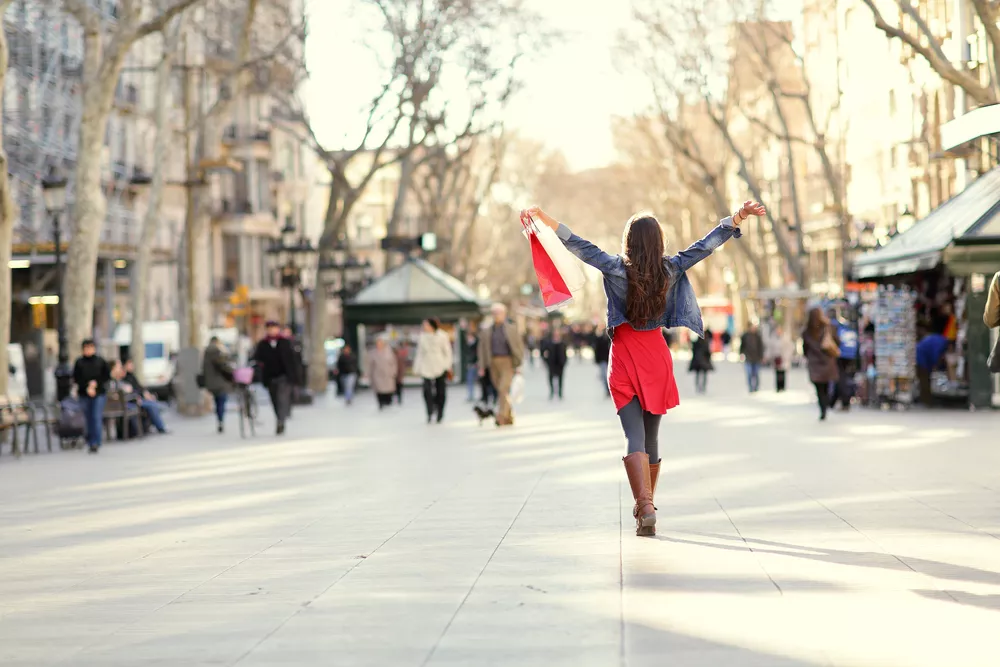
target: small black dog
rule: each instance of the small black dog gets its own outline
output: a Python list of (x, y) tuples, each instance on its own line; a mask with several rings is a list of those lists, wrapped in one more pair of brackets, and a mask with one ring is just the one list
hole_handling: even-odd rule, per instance
[(490, 408), (483, 406), (476, 405), (472, 408), (479, 419), (479, 425), (482, 426), (482, 423), (487, 419), (495, 417), (494, 411)]

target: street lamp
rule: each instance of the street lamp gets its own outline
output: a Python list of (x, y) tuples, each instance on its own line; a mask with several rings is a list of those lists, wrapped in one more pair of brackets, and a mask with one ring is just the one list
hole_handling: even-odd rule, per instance
[(289, 326), (297, 336), (297, 329), (295, 303), (295, 292), (302, 288), (302, 273), (311, 267), (317, 256), (317, 252), (310, 241), (303, 236), (294, 239), (296, 230), (290, 218), (286, 218), (286, 224), (282, 229), (280, 238), (273, 241), (271, 245), (266, 252), (272, 259), (274, 270), (280, 274), (280, 286), (289, 290)]
[(902, 234), (912, 227), (915, 221), (915, 216), (907, 205), (899, 216), (896, 227), (896, 234)]
[(55, 374), (57, 400), (60, 401), (69, 396), (72, 382), (72, 371), (69, 366), (69, 354), (67, 343), (63, 305), (63, 273), (61, 249), (61, 217), (66, 205), (67, 180), (58, 169), (52, 168), (47, 176), (42, 180), (43, 200), (47, 213), (52, 219), (56, 274), (57, 317), (58, 359)]
[(341, 301), (342, 333), (346, 333), (343, 305), (360, 291), (373, 282), (373, 266), (369, 260), (360, 261), (343, 241), (339, 241), (328, 254), (323, 257), (318, 266), (318, 285), (326, 289), (334, 288), (332, 293)]

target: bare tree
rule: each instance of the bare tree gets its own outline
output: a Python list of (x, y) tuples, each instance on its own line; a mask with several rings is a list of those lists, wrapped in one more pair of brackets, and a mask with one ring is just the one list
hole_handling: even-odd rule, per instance
[[(12, 256), (13, 229), (17, 218), (17, 211), (9, 177), (7, 156), (2, 144), (2, 119), (0, 119), (0, 267), (7, 267)], [(0, 308), (0, 395), (6, 395), (9, 381), (8, 364), (8, 346), (10, 338), (12, 292), (11, 271), (3, 268), (0, 272), (0, 303), (6, 304)], [(9, 59), (8, 43), (5, 30), (0, 30), (0, 102), (6, 89), (3, 85), (8, 71)], [(0, 20), (11, 5), (12, 0), (0, 0)]]
[[(641, 49), (638, 58), (651, 83), (661, 116), (667, 116), (686, 106), (699, 106), (721, 138), (726, 149), (736, 164), (737, 172), (754, 199), (767, 203), (762, 181), (754, 168), (754, 152), (758, 147), (751, 135), (749, 144), (734, 132), (732, 123), (742, 91), (733, 88), (734, 70), (740, 64), (718, 43), (730, 41), (736, 19), (731, 6), (722, 7), (684, 0), (675, 0), (664, 5), (634, 0), (634, 12), (642, 31)], [(804, 285), (808, 279), (801, 257), (802, 248), (793, 248), (787, 237), (789, 231), (769, 207), (765, 220), (783, 262), (799, 285)]]
[(79, 127), (78, 158), (75, 175), (72, 235), (67, 258), (67, 275), (72, 277), (65, 283), (63, 312), (66, 318), (67, 338), (70, 350), (76, 350), (91, 330), (92, 324), (100, 233), (103, 226), (107, 203), (101, 188), (101, 159), (106, 125), (113, 105), (115, 89), (127, 55), (133, 45), (143, 38), (160, 31), (174, 18), (201, 0), (175, 0), (165, 9), (143, 17), (145, 4), (140, 0), (119, 0), (117, 20), (109, 21), (101, 11), (85, 0), (63, 0), (63, 8), (82, 25), (84, 40), (84, 56), (82, 86), (83, 109)]
[(145, 344), (142, 325), (147, 320), (147, 287), (151, 265), (152, 247), (156, 230), (162, 213), (163, 193), (166, 177), (165, 170), (172, 137), (172, 128), (168, 125), (169, 111), (173, 105), (170, 87), (173, 67), (180, 40), (183, 18), (178, 16), (166, 26), (162, 34), (162, 55), (156, 70), (156, 83), (154, 103), (154, 125), (153, 170), (145, 215), (141, 225), (140, 238), (131, 274), (130, 289), (132, 328), (132, 340), (130, 346), (130, 357), (134, 363), (136, 377), (144, 378)]
[[(534, 31), (520, 3), (500, 0), (471, 4), (462, 0), (365, 0), (365, 4), (379, 13), (384, 31), (392, 41), (393, 57), (382, 86), (369, 105), (360, 138), (351, 148), (339, 150), (327, 148), (318, 138), (306, 114), (290, 99), (289, 123), (304, 127), (312, 146), (330, 173), (330, 190), (323, 231), (318, 244), (321, 255), (329, 253), (336, 245), (349, 243), (346, 232), (351, 212), (376, 174), (391, 164), (400, 163), (404, 177), (417, 167), (410, 158), (417, 160), (433, 151), (484, 131), (497, 121), (486, 113), (492, 103), (505, 101), (513, 89), (513, 66)], [(310, 337), (310, 387), (321, 392), (327, 384), (323, 343), (327, 334), (326, 291), (324, 286), (314, 292)], [(457, 104), (440, 90), (442, 79), (449, 74), (463, 77), (470, 95)], [(398, 195), (404, 202), (409, 181), (403, 178)], [(512, 39), (501, 39), (503, 34), (512, 35)]]
[[(926, 12), (933, 9), (933, 4), (911, 2), (911, 0), (896, 0), (895, 4), (898, 8), (898, 16), (891, 22), (880, 10), (878, 0), (862, 0), (872, 13), (875, 21), (875, 26), (891, 39), (898, 39), (919, 56), (943, 79), (965, 92), (978, 105), (994, 104), (1000, 101), (1000, 17), (1000, 6), (990, 0), (970, 0), (986, 36), (992, 56), (992, 62), (985, 77), (980, 69), (971, 70), (962, 63), (949, 59), (944, 50), (943, 43), (946, 38), (954, 36), (950, 33), (936, 33)], [(947, 25), (944, 21), (937, 23), (943, 27)]]

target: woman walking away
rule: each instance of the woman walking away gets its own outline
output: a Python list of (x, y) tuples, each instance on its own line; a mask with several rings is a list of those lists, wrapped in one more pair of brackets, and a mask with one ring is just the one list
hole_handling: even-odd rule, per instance
[(558, 398), (563, 400), (563, 379), (567, 358), (567, 345), (563, 339), (562, 332), (559, 328), (554, 328), (552, 332), (552, 338), (542, 350), (542, 356), (547, 368), (551, 401), (556, 395), (556, 386), (558, 385)]
[(423, 330), (419, 338), (413, 366), (413, 372), (423, 379), (423, 391), (427, 414), (428, 424), (435, 418), (438, 423), (442, 422), (446, 396), (447, 377), (452, 368), (454, 357), (451, 342), (446, 332), (441, 329), (439, 321), (433, 317), (423, 322)]
[(701, 335), (703, 326), (696, 298), (686, 272), (732, 237), (741, 235), (738, 226), (750, 215), (764, 215), (763, 205), (748, 201), (735, 215), (726, 218), (705, 237), (677, 255), (665, 257), (663, 232), (658, 221), (649, 214), (635, 214), (626, 224), (623, 235), (621, 256), (612, 256), (576, 235), (535, 206), (526, 212), (553, 229), (567, 248), (581, 260), (602, 272), (608, 303), (607, 322), (612, 335), (608, 381), (628, 445), (628, 453), (623, 460), (635, 503), (636, 535), (654, 536), (656, 519), (653, 496), (659, 472), (658, 431), (662, 415), (679, 403), (670, 351), (659, 329), (684, 326)]
[(397, 371), (398, 363), (396, 354), (388, 344), (385, 336), (379, 336), (376, 340), (375, 349), (369, 357), (368, 373), (372, 388), (376, 395), (379, 411), (391, 405), (396, 388)]
[(213, 335), (204, 353), (202, 371), (205, 389), (213, 396), (217, 420), (217, 433), (224, 433), (224, 419), (228, 395), (233, 392), (233, 367), (229, 361), (228, 356), (219, 338)]
[(342, 388), (345, 404), (349, 407), (352, 403), (355, 391), (358, 371), (358, 361), (350, 345), (345, 344), (338, 357), (336, 368), (337, 375)]
[(820, 420), (825, 420), (828, 408), (830, 384), (837, 381), (839, 377), (837, 362), (839, 354), (840, 343), (829, 321), (820, 308), (816, 307), (809, 311), (807, 325), (802, 336), (804, 353), (806, 357), (810, 380), (814, 385), (820, 410)]
[(695, 337), (691, 345), (691, 351), (692, 355), (689, 367), (689, 372), (695, 372), (695, 385), (696, 393), (702, 394), (706, 393), (708, 373), (714, 370), (709, 342), (711, 334), (711, 330), (706, 330), (705, 336)]

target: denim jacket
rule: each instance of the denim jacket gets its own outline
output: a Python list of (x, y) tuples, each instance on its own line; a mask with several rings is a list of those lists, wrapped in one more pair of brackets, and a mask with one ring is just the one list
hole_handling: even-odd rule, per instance
[[(642, 326), (632, 325), (638, 330), (654, 330), (662, 327), (671, 328), (683, 326), (699, 335), (703, 335), (703, 324), (701, 314), (694, 291), (686, 274), (687, 270), (712, 254), (715, 250), (732, 237), (739, 238), (742, 234), (740, 229), (734, 225), (731, 217), (726, 217), (708, 235), (676, 255), (663, 258), (670, 280), (664, 312), (659, 318)], [(625, 308), (627, 292), (627, 277), (624, 260), (621, 256), (610, 255), (591, 243), (572, 233), (567, 226), (560, 224), (556, 233), (567, 249), (585, 263), (601, 271), (608, 303), (607, 324), (610, 329), (626, 323)]]

